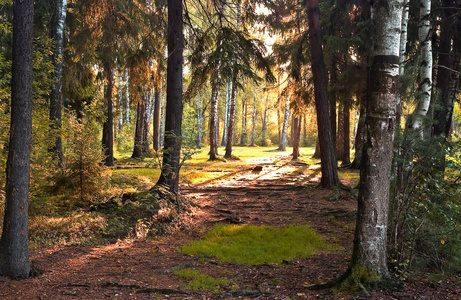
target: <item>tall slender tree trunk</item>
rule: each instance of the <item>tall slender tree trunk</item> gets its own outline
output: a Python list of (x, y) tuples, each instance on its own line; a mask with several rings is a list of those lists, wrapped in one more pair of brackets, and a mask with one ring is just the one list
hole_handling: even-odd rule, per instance
[(160, 106), (160, 135), (160, 147), (163, 147), (164, 140), (165, 126), (165, 90), (166, 82), (164, 81), (163, 80), (162, 87)]
[(301, 125), (302, 119), (301, 117), (296, 117), (294, 120), (294, 132), (293, 147), (292, 158), (293, 160), (297, 160), (299, 158), (300, 154), (300, 153), (299, 149), (300, 145)]
[(109, 62), (105, 67), (106, 76), (107, 84), (105, 97), (107, 105), (107, 119), (103, 125), (103, 145), (106, 158), (105, 159), (105, 166), (114, 166), (114, 156), (113, 148), (114, 144), (113, 123), (113, 103), (112, 98), (114, 82), (113, 69), (112, 65)]
[(119, 111), (119, 133), (122, 132), (123, 128), (123, 103), (122, 84), (122, 76), (123, 75), (119, 74), (118, 79), (118, 87), (119, 91), (118, 93)]
[(266, 97), (266, 103), (264, 111), (263, 121), (262, 128), (262, 146), (267, 146), (266, 139), (267, 126), (268, 108), (268, 94)]
[(303, 136), (302, 143), (303, 147), (307, 147), (308, 146), (307, 133), (307, 124), (306, 115), (304, 115), (302, 119), (303, 121)]
[(351, 161), (350, 160), (350, 111), (349, 107), (344, 107), (343, 110), (343, 133), (342, 148), (343, 146), (342, 153), (342, 158), (341, 156), (342, 165), (345, 166), (350, 165)]
[(335, 155), (335, 147), (332, 136), (332, 131), (330, 122), (330, 118), (328, 110), (328, 105), (325, 70), (323, 57), (321, 32), (320, 25), (320, 14), (317, 0), (307, 0), (307, 8), (309, 28), (309, 37), (311, 54), (312, 70), (314, 85), (315, 102), (317, 115), (318, 133), (320, 147), (322, 179), (321, 180), (321, 187), (327, 187), (338, 186), (340, 183), (337, 171), (337, 163)]
[(232, 158), (232, 148), (234, 136), (235, 111), (236, 95), (236, 88), (237, 76), (236, 71), (234, 71), (234, 75), (232, 81), (232, 86), (230, 100), (230, 104), (227, 130), (226, 129), (223, 131), (227, 131), (227, 140), (226, 145), (224, 158), (228, 159)]
[(451, 99), (449, 99), (450, 73), (451, 66), (450, 64), (452, 52), (452, 42), (454, 31), (453, 17), (454, 11), (450, 8), (454, 6), (453, 0), (443, 0), (442, 5), (447, 8), (443, 10), (443, 22), (441, 22), (440, 31), (440, 39), (438, 53), (439, 53), (438, 60), (436, 90), (434, 95), (435, 101), (433, 117), (434, 118), (433, 133), (436, 137), (441, 135), (448, 136), (451, 123), (451, 117), (450, 107), (452, 106)]
[(254, 83), (254, 103), (253, 107), (252, 124), (252, 137), (250, 146), (255, 146), (255, 141), (256, 123), (256, 107), (257, 99), (256, 84), (256, 80)]
[(241, 138), (240, 143), (242, 146), (245, 145), (247, 137), (246, 129), (247, 115), (247, 108), (245, 95), (244, 93), (242, 100), (242, 121)]
[(62, 59), (63, 55), (64, 33), (64, 25), (66, 17), (67, 7), (67, 0), (57, 0), (56, 2), (55, 9), (52, 20), (52, 37), (54, 41), (53, 61), (54, 71), (53, 77), (55, 81), (52, 86), (50, 97), (50, 118), (53, 137), (54, 135), (54, 144), (52, 150), (59, 166), (62, 167), (63, 161), (63, 154), (61, 133), (62, 101), (62, 82), (63, 64)]
[(160, 112), (161, 108), (161, 98), (160, 96), (161, 92), (159, 87), (158, 86), (155, 88), (154, 95), (154, 102), (153, 123), (153, 148), (156, 152), (160, 150), (160, 122), (161, 116)]
[(344, 149), (343, 145), (344, 127), (344, 104), (340, 103), (338, 111), (338, 126), (336, 136), (336, 152), (337, 158), (341, 160), (342, 159), (344, 155), (343, 151)]
[(197, 148), (200, 149), (201, 149), (202, 140), (203, 120), (203, 106), (201, 94), (197, 94), (196, 100), (197, 112)]
[[(330, 122), (331, 132), (334, 146), (335, 145), (337, 145), (337, 120), (341, 119), (337, 117), (337, 99), (338, 97), (337, 92), (333, 92), (329, 100), (330, 118)], [(338, 84), (337, 73), (337, 56), (334, 52), (333, 55), (332, 64), (331, 68), (330, 77), (330, 81), (332, 85), (336, 85)], [(336, 147), (336, 152), (338, 149), (338, 147)], [(339, 129), (339, 123), (338, 125), (338, 131)], [(338, 157), (338, 152), (336, 156)]]
[(209, 123), (209, 137), (210, 143), (209, 160), (217, 160), (217, 135), (218, 113), (218, 101), (219, 91), (220, 79), (218, 74), (216, 74), (216, 77), (211, 79), (212, 93), (211, 91), (210, 107), (211, 107)]
[[(144, 99), (137, 104), (137, 111), (136, 126), (134, 139), (134, 143), (133, 152), (131, 157), (134, 158), (141, 158), (145, 153), (146, 152), (144, 148), (144, 141), (145, 133), (144, 135), (145, 128), (146, 106)], [(143, 94), (143, 98), (145, 97)]]
[(183, 89), (182, 74), (183, 76), (183, 50), (184, 46), (183, 35), (183, 7), (182, 0), (168, 0), (168, 49), (167, 72), (167, 92), (165, 130), (164, 147), (162, 171), (159, 179), (156, 185), (166, 185), (170, 192), (177, 193), (179, 186), (180, 157), (181, 147), (181, 131), (183, 107), (182, 99)]
[(289, 99), (287, 98), (284, 111), (284, 118), (282, 130), (281, 135), (281, 140), (278, 151), (279, 150), (282, 151), (286, 151), (287, 141), (287, 133), (289, 118)]
[(422, 140), (424, 131), (423, 123), (428, 111), (431, 99), (432, 81), (432, 37), (430, 28), (431, 14), (431, 0), (420, 0), (420, 21), (418, 33), (419, 37), (421, 62), (420, 65), (418, 95), (418, 100), (417, 105), (409, 120), (408, 126), (405, 128), (412, 129)]
[(0, 275), (15, 278), (28, 278), (30, 273), (30, 266), (28, 248), (28, 208), (31, 142), (32, 142), (32, 84), (33, 62), (32, 47), (34, 0), (14, 0), (13, 5), (13, 34), (11, 96), (11, 117), (10, 136), (6, 172), (5, 199), (5, 211), (3, 225), (3, 230), (0, 242)]
[(363, 166), (361, 170), (357, 220), (352, 258), (348, 278), (355, 284), (368, 284), (382, 281), (389, 278), (387, 262), (387, 234), (390, 176), (393, 148), (394, 131), (398, 94), (399, 62), (399, 40), (401, 24), (403, 0), (379, 0), (373, 3), (372, 9), (373, 35), (372, 62), (370, 74), (370, 91), (367, 103), (367, 113), (366, 120), (367, 128), (362, 160)]
[(225, 107), (224, 120), (223, 133), (222, 137), (221, 146), (226, 146), (227, 144), (227, 136), (228, 132), (229, 116), (230, 105), (231, 91), (231, 83), (229, 79), (228, 79), (226, 83), (226, 89), (225, 104), (224, 102)]
[(129, 92), (130, 94), (129, 87), (129, 74), (128, 69), (125, 69), (125, 87), (126, 105), (125, 116), (126, 124), (129, 124), (130, 122), (130, 99)]

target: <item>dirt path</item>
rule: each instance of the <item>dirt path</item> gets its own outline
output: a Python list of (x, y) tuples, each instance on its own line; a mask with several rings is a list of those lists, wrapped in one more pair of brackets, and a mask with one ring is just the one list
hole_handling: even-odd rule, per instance
[[(311, 291), (306, 287), (314, 284), (323, 283), (338, 277), (347, 267), (353, 240), (356, 200), (352, 195), (345, 193), (337, 200), (330, 200), (332, 192), (315, 188), (320, 166), (310, 166), (290, 162), (285, 155), (251, 161), (252, 167), (210, 183), (182, 188), (182, 193), (200, 207), (193, 219), (196, 224), (193, 230), (146, 241), (125, 241), (114, 244), (94, 246), (66, 246), (44, 249), (31, 253), (32, 261), (45, 271), (42, 275), (23, 281), (14, 281), (0, 277), (0, 299), (312, 299), (323, 299), (354, 298), (331, 294), (327, 291)], [(241, 265), (221, 262), (212, 258), (205, 261), (180, 253), (177, 248), (191, 240), (200, 238), (201, 234), (218, 222), (231, 222), (248, 224), (285, 226), (291, 224), (308, 224), (329, 241), (339, 245), (338, 251), (319, 254), (310, 258), (297, 260), (281, 265)], [(461, 289), (451, 282), (428, 286), (420, 281), (406, 283), (404, 291), (392, 293), (375, 293), (373, 299), (461, 299)], [(174, 275), (174, 269), (190, 267), (213, 276), (231, 279), (234, 287), (224, 287), (218, 294), (207, 291), (193, 291), (184, 289), (186, 281)]]

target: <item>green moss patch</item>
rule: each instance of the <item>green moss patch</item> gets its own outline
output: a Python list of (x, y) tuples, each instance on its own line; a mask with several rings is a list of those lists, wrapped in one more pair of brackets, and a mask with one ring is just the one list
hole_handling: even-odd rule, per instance
[(187, 268), (188, 269), (183, 269), (177, 270), (173, 273), (178, 276), (182, 278), (188, 279), (190, 280), (186, 286), (186, 289), (197, 290), (210, 290), (214, 292), (217, 292), (221, 286), (228, 285), (230, 281), (226, 279), (220, 278), (216, 278), (208, 275), (204, 273), (201, 273), (195, 270)]
[(320, 251), (325, 250), (332, 250), (333, 246), (328, 244), (307, 225), (290, 226), (281, 228), (268, 226), (238, 225), (223, 225), (219, 224), (205, 235), (205, 239), (193, 242), (182, 247), (181, 251), (186, 254), (197, 255), (205, 255), (214, 256), (223, 261), (246, 264), (280, 263), (298, 258), (303, 258), (311, 256)]

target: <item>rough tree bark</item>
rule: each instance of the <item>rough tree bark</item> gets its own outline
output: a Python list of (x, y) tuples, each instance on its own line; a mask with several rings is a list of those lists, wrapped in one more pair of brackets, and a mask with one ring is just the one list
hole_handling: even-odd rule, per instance
[(393, 151), (394, 130), (398, 95), (399, 61), (399, 41), (402, 13), (403, 0), (379, 0), (374, 3), (372, 8), (373, 34), (372, 63), (370, 73), (370, 90), (367, 105), (366, 123), (367, 127), (365, 142), (363, 152), (358, 201), (358, 213), (352, 257), (347, 279), (360, 286), (376, 283), (389, 279), (389, 275), (387, 263), (387, 239), (386, 235), (388, 220), (388, 215), (390, 175)]
[(217, 160), (217, 134), (218, 112), (218, 102), (220, 79), (218, 74), (215, 74), (216, 77), (211, 79), (211, 85), (212, 89), (210, 102), (210, 106), (211, 110), (210, 109), (209, 130), (209, 139), (210, 147), (209, 156), (209, 160)]
[(170, 192), (177, 193), (179, 186), (180, 157), (181, 147), (181, 131), (183, 107), (182, 99), (183, 89), (183, 84), (182, 80), (183, 72), (183, 50), (184, 46), (183, 35), (183, 7), (182, 0), (168, 0), (168, 49), (167, 72), (167, 92), (165, 128), (164, 147), (162, 170), (159, 180), (156, 185), (166, 185)]
[(335, 146), (333, 141), (329, 115), (327, 93), (325, 69), (323, 56), (321, 30), (320, 27), (320, 13), (318, 4), (318, 0), (307, 0), (307, 8), (309, 28), (309, 37), (311, 54), (312, 70), (314, 85), (315, 104), (317, 115), (318, 132), (321, 160), (321, 171), (322, 173), (321, 186), (326, 187), (339, 186), (340, 183), (337, 171), (337, 163), (335, 155)]
[(5, 211), (2, 236), (0, 242), (0, 275), (16, 278), (29, 278), (30, 268), (28, 249), (28, 208), (31, 142), (32, 138), (32, 79), (33, 65), (32, 60), (33, 10), (34, 0), (14, 0), (13, 5), (13, 39), (11, 91), (11, 116), (10, 137), (6, 171), (5, 202)]

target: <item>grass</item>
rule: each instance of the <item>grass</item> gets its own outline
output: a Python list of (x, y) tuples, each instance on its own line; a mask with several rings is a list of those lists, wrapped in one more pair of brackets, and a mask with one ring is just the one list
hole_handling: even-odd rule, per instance
[(220, 287), (223, 286), (228, 285), (230, 281), (226, 279), (220, 278), (216, 278), (204, 273), (199, 273), (201, 272), (188, 268), (184, 269), (180, 269), (175, 271), (175, 275), (185, 279), (191, 280), (186, 284), (186, 289), (197, 290), (210, 290), (214, 292), (218, 292)]
[(223, 225), (219, 224), (205, 235), (205, 239), (193, 242), (182, 247), (181, 251), (186, 254), (199, 255), (207, 255), (214, 256), (223, 261), (244, 264), (280, 263), (298, 258), (302, 258), (309, 257), (323, 250), (333, 250), (333, 246), (328, 244), (307, 225), (290, 226), (281, 228), (277, 227), (245, 225), (241, 226), (235, 225)]

